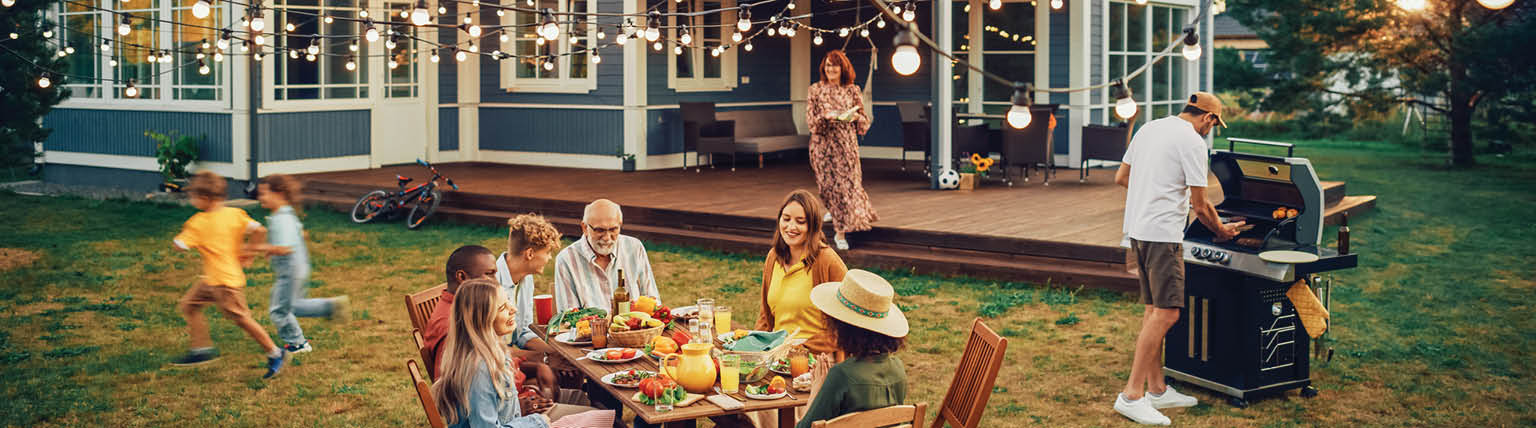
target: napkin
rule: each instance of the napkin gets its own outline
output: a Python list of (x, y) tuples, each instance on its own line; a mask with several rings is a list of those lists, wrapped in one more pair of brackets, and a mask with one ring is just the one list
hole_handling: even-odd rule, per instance
[(771, 332), (753, 332), (743, 338), (736, 341), (734, 345), (730, 347), (730, 351), (745, 352), (762, 352), (771, 350), (782, 344), (789, 334), (786, 331), (782, 330)]

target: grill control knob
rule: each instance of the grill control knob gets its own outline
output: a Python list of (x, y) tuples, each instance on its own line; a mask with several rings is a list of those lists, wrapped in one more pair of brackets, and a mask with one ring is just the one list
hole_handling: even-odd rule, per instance
[(1208, 250), (1201, 248), (1196, 248), (1193, 250), (1193, 254), (1196, 259), (1205, 260), (1208, 254)]
[(1223, 265), (1227, 265), (1230, 263), (1231, 257), (1229, 253), (1220, 253), (1218, 257), (1217, 261)]

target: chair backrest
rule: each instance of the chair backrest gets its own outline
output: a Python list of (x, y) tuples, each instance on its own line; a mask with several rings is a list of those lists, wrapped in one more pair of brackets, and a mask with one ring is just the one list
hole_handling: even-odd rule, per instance
[(414, 329), (424, 329), (442, 293), (446, 288), (446, 282), (415, 293), (405, 294), (405, 300), (409, 318)]
[(427, 417), (430, 426), (434, 428), (445, 428), (445, 423), (436, 406), (435, 398), (433, 397), (430, 384), (422, 377), (419, 369), (414, 360), (407, 359), (406, 366), (410, 375), (412, 384), (416, 391), (419, 400)]
[(973, 153), (980, 153), (985, 157), (991, 149), (988, 134), (989, 130), (986, 125), (976, 125), (966, 126), (956, 125), (952, 132), (952, 151), (955, 156), (967, 157)]
[(413, 343), (418, 350), (423, 362), (428, 368), (428, 374), (435, 379), (435, 371), (436, 363), (435, 359), (436, 355), (426, 347), (424, 337), (420, 329), (412, 329), (412, 335)]
[(1030, 108), (1033, 121), (1023, 129), (1015, 129), (1005, 124), (1002, 128), (1002, 152), (1006, 161), (1009, 165), (1017, 165), (1051, 163), (1054, 159), (1054, 128), (1051, 124), (1051, 118), (1057, 106), (1053, 105), (1035, 105)]
[(1132, 136), (1131, 127), (1122, 126), (1086, 125), (1082, 129), (1082, 158), (1117, 161), (1121, 160)]
[(913, 428), (921, 428), (925, 416), (927, 403), (919, 403), (915, 405), (899, 405), (843, 415), (829, 420), (816, 421), (811, 424), (811, 428), (862, 428), (885, 427), (899, 425), (904, 427), (909, 425)]
[(702, 125), (712, 123), (716, 120), (715, 102), (681, 102), (679, 104), (682, 120), (686, 122), (694, 122)]
[(932, 426), (936, 428), (942, 428), (946, 422), (957, 428), (976, 428), (984, 412), (1002, 363), (1007, 346), (1007, 339), (1000, 336), (982, 322), (980, 318), (976, 318), (957, 370)]
[(905, 123), (914, 122), (928, 122), (928, 117), (925, 103), (914, 101), (906, 101), (904, 102), (898, 102), (897, 105), (901, 118), (901, 122)]
[(721, 120), (734, 120), (734, 136), (740, 138), (794, 135), (798, 136), (799, 132), (795, 124), (793, 110), (789, 109), (770, 109), (766, 110), (736, 110), (720, 112), (717, 117)]

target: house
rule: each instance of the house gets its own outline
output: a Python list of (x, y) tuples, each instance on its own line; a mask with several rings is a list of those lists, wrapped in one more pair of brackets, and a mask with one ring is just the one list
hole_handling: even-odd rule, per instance
[[(54, 131), (44, 144), (46, 181), (153, 188), (160, 180), (147, 130), (203, 136), (199, 166), (241, 181), (264, 175), (375, 168), (419, 159), (620, 169), (620, 154), (634, 154), (637, 169), (679, 168), (683, 162), (679, 102), (713, 101), (720, 110), (793, 109), (797, 127), (804, 132), (804, 100), (824, 52), (844, 45), (836, 30), (869, 20), (876, 13), (870, 4), (844, 0), (782, 0), (753, 3), (753, 34), (794, 1), (794, 13), (814, 13), (803, 24), (827, 30), (817, 45), (815, 31), (804, 27), (793, 37), (759, 35), (716, 56), (711, 47), (731, 43), (729, 24), (737, 21), (737, 0), (524, 0), (514, 5), (564, 12), (627, 13), (728, 10), (694, 17), (665, 16), (664, 40), (677, 40), (679, 23), (697, 30), (689, 49), (655, 49), (646, 43), (617, 44), (621, 18), (607, 15), (564, 25), (558, 40), (543, 44), (533, 30), (540, 14), (495, 9), (479, 1), (445, 1), (438, 22), (468, 23), (460, 28), (412, 27), (406, 14), (414, 3), (401, 0), (274, 0), (264, 3), (268, 46), (294, 50), (251, 61), (237, 39), (223, 58), (193, 56), (200, 47), (219, 43), (224, 29), (239, 28), (246, 10), (216, 1), (208, 18), (196, 19), (181, 2), (118, 2), (84, 0), (62, 3), (54, 13), (61, 41), (74, 49), (69, 74), (113, 80), (75, 79), (64, 85), (75, 94), (43, 119)], [(986, 1), (918, 2), (917, 26), (927, 34), (949, 30), (954, 52), (994, 72), (1044, 88), (1084, 87), (1112, 80), (1156, 58), (1162, 48), (1176, 41), (1184, 22), (1197, 14), (1198, 0), (1138, 1), (1096, 0), (1004, 1), (994, 11)], [(889, 21), (884, 28), (870, 27), (881, 65), (874, 77), (875, 122), (861, 149), (864, 157), (893, 158), (902, 154), (897, 101), (933, 101), (937, 82), (948, 82), (955, 112), (1000, 114), (1008, 109), (1012, 90), (957, 67), (952, 75), (935, 79), (934, 55), (926, 55), (916, 75), (898, 76), (888, 64), (897, 23)], [(1190, 92), (1211, 87), (1211, 55), (1190, 62), (1174, 52), (1129, 84), (1142, 110), (1139, 121), (1176, 113)], [(1035, 102), (1061, 104), (1055, 138), (1057, 164), (1078, 165), (1082, 125), (1113, 122), (1110, 88), (1064, 93), (1036, 93)], [(871, 59), (867, 41), (850, 32), (849, 52), (862, 81)], [(950, 22), (934, 29), (930, 5), (951, 5)], [(348, 20), (368, 16), (384, 34), (377, 41), (367, 41), (365, 25)], [(522, 25), (472, 38), (470, 25), (492, 28), (504, 23)], [(538, 57), (501, 60), (471, 50)], [(124, 15), (131, 18), (128, 36), (114, 34)], [(1199, 33), (1209, 35), (1213, 20), (1206, 16)], [(301, 51), (312, 46), (320, 53), (312, 61)], [(596, 54), (561, 56), (596, 46)], [(433, 51), (430, 41), (457, 46)], [(138, 97), (126, 96), (130, 78)]]
[(1217, 15), (1214, 20), (1214, 27), (1213, 38), (1215, 49), (1229, 48), (1237, 50), (1241, 58), (1251, 63), (1257, 69), (1262, 71), (1268, 67), (1264, 53), (1269, 49), (1267, 43), (1258, 36), (1256, 32), (1245, 26), (1230, 15)]

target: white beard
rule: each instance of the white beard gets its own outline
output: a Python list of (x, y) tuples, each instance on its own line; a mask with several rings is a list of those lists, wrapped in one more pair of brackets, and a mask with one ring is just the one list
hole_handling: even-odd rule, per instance
[(616, 246), (615, 243), (612, 243), (605, 245), (598, 244), (594, 242), (588, 245), (595, 253), (601, 256), (608, 256), (612, 254)]

